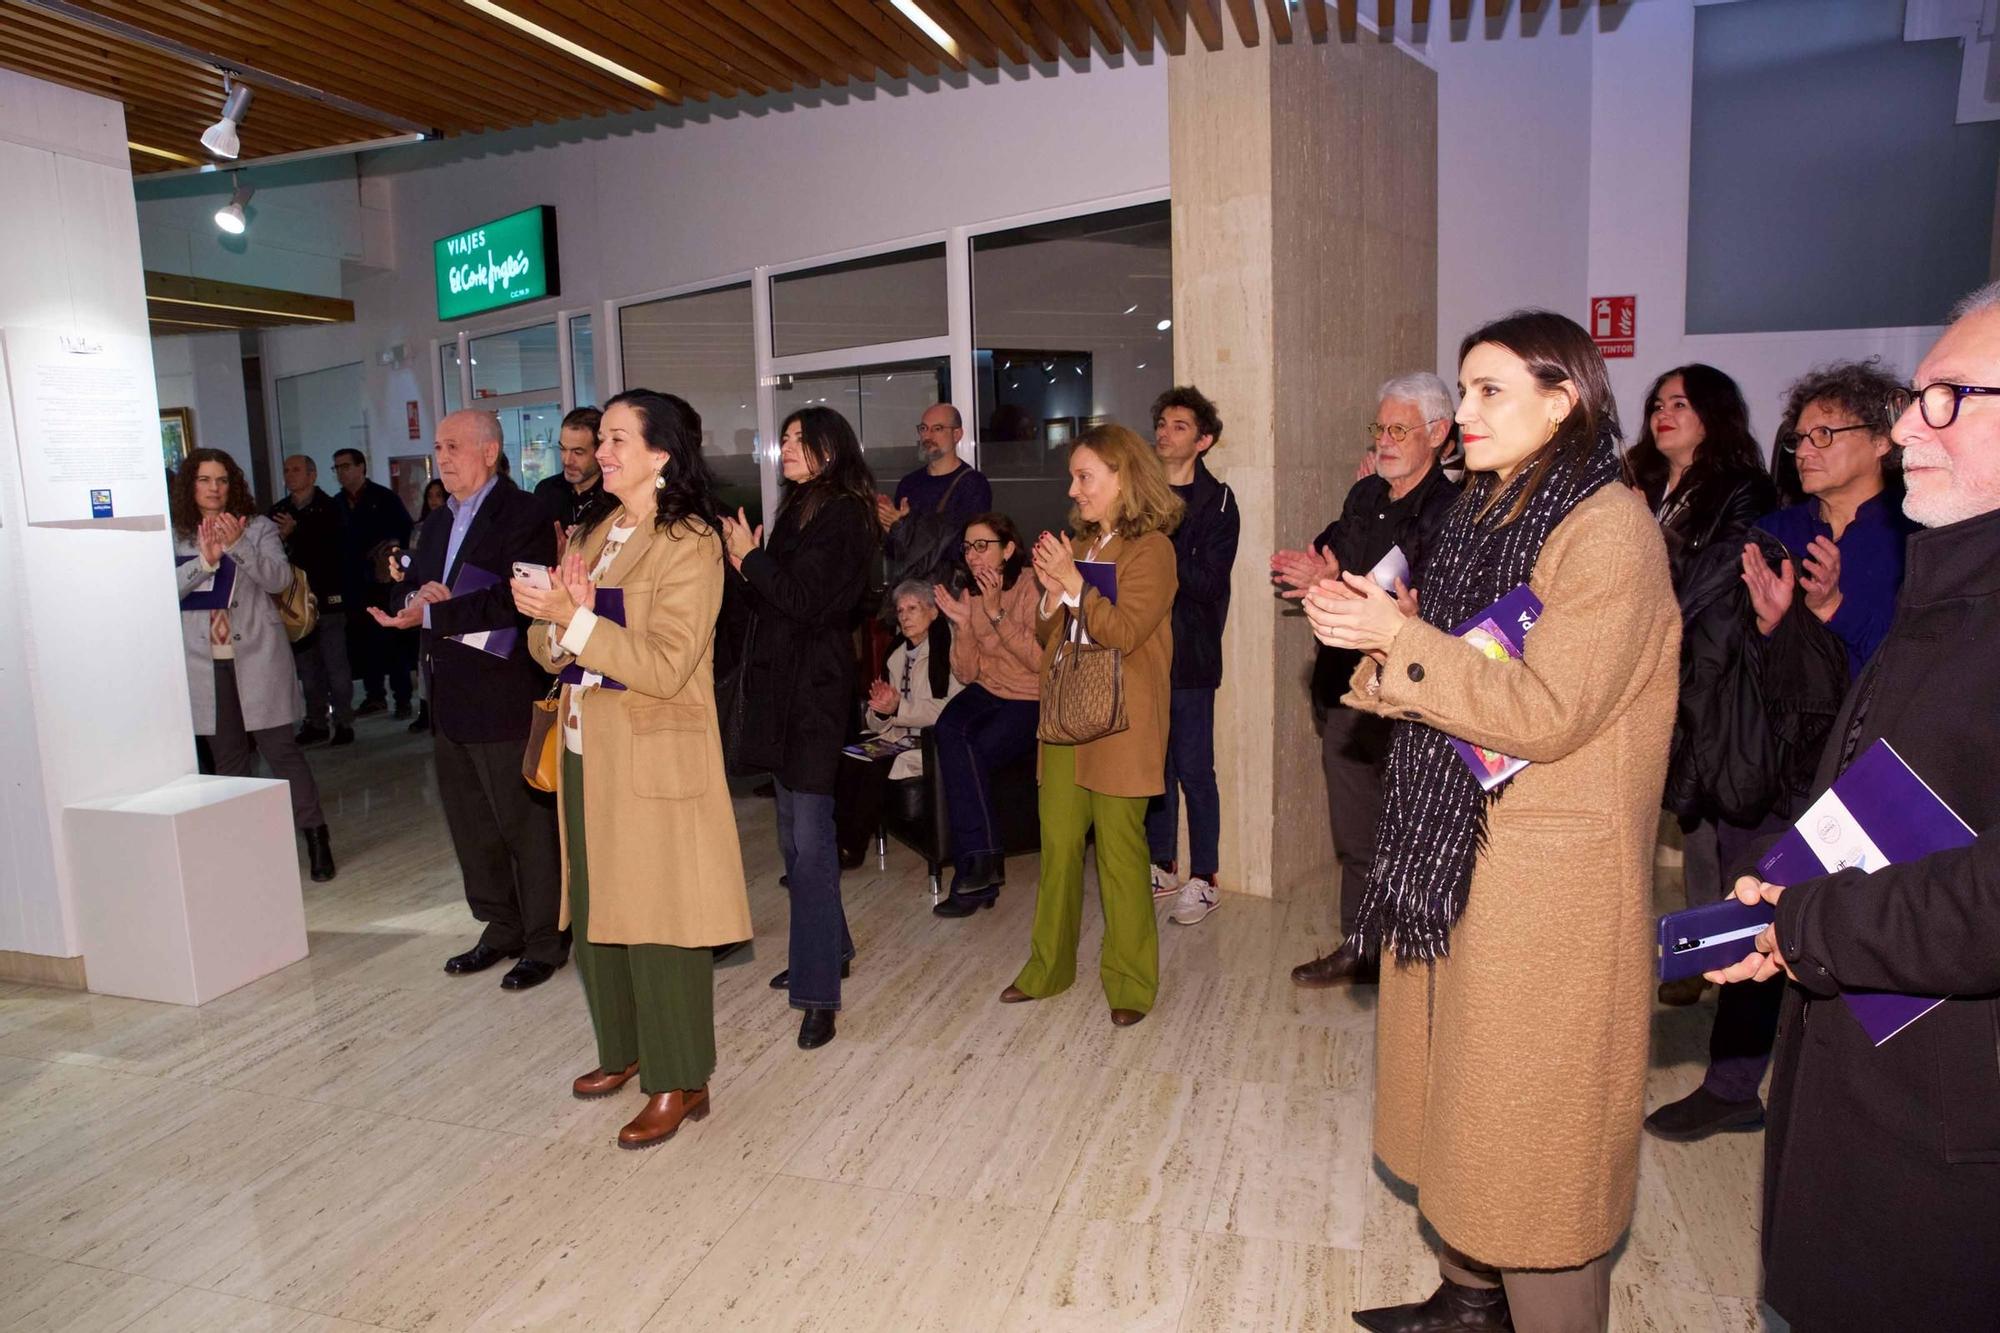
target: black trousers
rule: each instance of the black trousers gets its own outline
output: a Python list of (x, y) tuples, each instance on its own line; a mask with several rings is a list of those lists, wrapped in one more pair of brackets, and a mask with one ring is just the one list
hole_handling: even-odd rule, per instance
[(353, 680), (362, 684), (366, 698), (386, 700), (392, 693), (399, 704), (410, 701), (420, 630), (391, 630), (377, 624), (365, 609), (370, 606), (386, 608), (389, 598), (387, 590), (377, 589), (364, 594), (347, 593), (345, 623), (349, 662)]
[(251, 731), (246, 729), (232, 660), (226, 659), (213, 663), (216, 695), (216, 731), (207, 739), (212, 772), (224, 776), (253, 776), (253, 753), (261, 755), (274, 777), (287, 782), (296, 828), (302, 830), (320, 828), (326, 824), (314, 775), (289, 722), (276, 727)]
[(1341, 876), (1339, 912), (1343, 939), (1352, 937), (1374, 857), (1376, 826), (1381, 810), (1383, 771), (1390, 745), (1390, 720), (1337, 705), (1323, 715), (1322, 760), (1331, 829)]
[(558, 928), (560, 897), (560, 852), (554, 796), (529, 789), (520, 772), (525, 741), (459, 743), (434, 730), (434, 750), (440, 798), (461, 871), (468, 905), (474, 918), (486, 925), (480, 941), (494, 949), (557, 966), (567, 959), (567, 946)]

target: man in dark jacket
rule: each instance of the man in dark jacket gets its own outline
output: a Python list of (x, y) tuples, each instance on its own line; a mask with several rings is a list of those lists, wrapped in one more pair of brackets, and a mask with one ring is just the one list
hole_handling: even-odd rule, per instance
[(508, 585), (515, 561), (549, 566), (555, 559), (555, 532), (544, 505), (497, 473), (502, 434), (492, 413), (468, 409), (450, 414), (438, 426), (434, 455), (450, 499), (430, 515), (400, 594), (408, 599), (396, 616), (374, 611), (376, 622), (399, 631), (422, 627), (423, 658), (429, 673), (438, 791), (474, 918), (486, 924), (478, 944), (446, 961), (445, 970), (455, 975), (478, 972), (509, 956), (521, 958), (501, 982), (510, 991), (539, 985), (567, 960), (567, 946), (558, 927), (561, 878), (554, 800), (524, 784), (521, 771), (533, 704), (547, 691), (548, 679), (531, 657), (524, 638), (530, 622), (516, 610)]
[(411, 680), (406, 636), (383, 628), (363, 612), (364, 608), (387, 608), (389, 595), (385, 555), (389, 548), (407, 544), (412, 526), (410, 515), (393, 490), (369, 479), (367, 457), (358, 449), (345, 448), (334, 451), (333, 465), (341, 490), (335, 501), (342, 515), (341, 540), (344, 608), (352, 613), (347, 619), (349, 657), (355, 677), (364, 684), (365, 696), (357, 714), (383, 712), (393, 692), (397, 718), (410, 717)]
[(335, 500), (317, 487), (316, 463), (301, 453), (287, 457), (282, 465), (288, 494), (267, 511), (278, 528), (290, 563), (304, 571), (317, 603), (318, 617), (314, 631), (292, 645), (306, 706), (306, 718), (296, 737), (301, 745), (331, 739), (335, 746), (353, 742), (353, 685), (348, 656), (341, 545), (342, 516)]
[[(1380, 389), (1376, 418), (1369, 428), (1376, 455), (1375, 472), (1354, 483), (1339, 515), (1305, 551), (1277, 551), (1271, 563), (1273, 581), (1296, 599), (1317, 581), (1345, 570), (1371, 572), (1397, 549), (1413, 578), (1460, 489), (1437, 464), (1452, 428), (1453, 402), (1441, 378), (1426, 371), (1393, 377)], [(1389, 721), (1340, 705), (1359, 654), (1320, 645), (1312, 679), (1315, 708), (1322, 713), (1322, 757), (1335, 852), (1341, 868), (1340, 921), (1342, 943), (1335, 951), (1292, 969), (1293, 981), (1303, 987), (1328, 987), (1347, 980), (1373, 982), (1376, 962), (1361, 958), (1349, 943), (1373, 860), (1374, 837), (1390, 735)]]
[[(1239, 513), (1229, 486), (1213, 478), (1202, 458), (1218, 441), (1223, 427), (1214, 404), (1192, 385), (1173, 387), (1152, 404), (1156, 448), (1171, 485), (1186, 507), (1173, 536), (1180, 583), (1171, 614), (1174, 644), (1164, 795), (1151, 801), (1146, 820), (1155, 898), (1178, 895), (1169, 917), (1178, 924), (1196, 925), (1218, 906), (1220, 803), (1214, 767), (1214, 701), (1222, 676), (1222, 636), (1229, 607), (1230, 577), (1239, 537)], [(1187, 802), (1191, 876), (1182, 884), (1173, 879), (1179, 835), (1179, 798), (1183, 793)]]
[(579, 522), (585, 506), (602, 494), (602, 473), (595, 459), (602, 413), (594, 407), (579, 407), (564, 416), (559, 433), (560, 472), (541, 481), (533, 492), (549, 511), (553, 520), (567, 530)]
[[(1977, 835), (1971, 846), (1874, 870), (1850, 869), (1782, 889), (1746, 876), (1735, 883), (1738, 898), (1775, 903), (1776, 919), (1743, 962), (1710, 978), (1728, 982), (1790, 976), (1772, 1077), (1761, 1230), (1767, 1302), (1799, 1333), (1857, 1329), (1991, 1330), (2000, 1316), (2000, 985), (2000, 785), (1992, 778), (2000, 748), (2000, 589), (2000, 400), (1979, 386), (2000, 385), (2000, 284), (1972, 296), (1915, 373), (1919, 393), (1895, 423), (1894, 439), (1904, 448), (1905, 514), (1928, 529), (1907, 540), (1905, 575), (1892, 627), (1852, 690), (1831, 734), (1815, 788), (1823, 792), (1854, 758), (1882, 739)], [(1841, 997), (1867, 989), (1949, 999), (1876, 1046)]]

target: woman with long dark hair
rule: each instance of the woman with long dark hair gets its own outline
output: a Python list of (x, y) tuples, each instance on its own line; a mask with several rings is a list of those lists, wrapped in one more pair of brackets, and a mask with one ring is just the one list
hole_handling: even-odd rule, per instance
[(170, 504), (183, 626), (184, 654), (195, 734), (206, 739), (217, 775), (250, 776), (254, 750), (289, 788), (295, 824), (306, 844), (311, 879), (323, 883), (336, 875), (330, 840), (314, 776), (293, 729), (305, 713), (293, 651), (272, 597), (291, 588), (294, 575), (275, 523), (257, 511), (241, 468), (228, 453), (214, 449), (192, 450), (172, 478)]
[(1698, 553), (1718, 543), (1741, 549), (1736, 538), (1775, 506), (1776, 494), (1761, 451), (1749, 428), (1747, 403), (1733, 378), (1707, 364), (1693, 363), (1665, 371), (1648, 390), (1641, 433), (1624, 457), (1628, 482), (1644, 496), (1665, 535), (1678, 587), (1686, 567)]
[(771, 772), (776, 790), (778, 837), (792, 904), (788, 967), (772, 980), (803, 1013), (797, 1044), (813, 1050), (833, 1039), (843, 977), (855, 952), (840, 896), (834, 792), (856, 697), (852, 628), (876, 549), (875, 485), (851, 425), (833, 409), (809, 406), (786, 417), (781, 430), (780, 466), (786, 489), (769, 539), (742, 514), (722, 519), (728, 557), (746, 606), (734, 693), (725, 702), (725, 729), (735, 765)]
[[(1652, 853), (1674, 707), (1679, 626), (1663, 541), (1644, 505), (1618, 481), (1617, 418), (1603, 361), (1583, 329), (1557, 314), (1530, 310), (1478, 329), (1462, 342), (1460, 422), (1469, 470), (1465, 490), (1418, 570), (1419, 612), (1354, 573), (1314, 586), (1305, 607), (1320, 642), (1365, 653), (1344, 703), (1394, 720), (1376, 849), (1355, 939), (1363, 956), (1382, 950), (1374, 1145), (1386, 1168), (1417, 1186), (1419, 1210), (1443, 1240), (1442, 1285), (1426, 1302), (1356, 1312), (1367, 1329), (1601, 1329), (1608, 1323), (1610, 1252), (1629, 1223), (1634, 1198), (1649, 1031)], [(1515, 659), (1452, 633), (1525, 583), (1543, 604)], [(1489, 793), (1456, 742), (1530, 764)]]
[(596, 1036), (600, 1062), (572, 1084), (577, 1098), (609, 1096), (637, 1075), (647, 1102), (616, 1137), (620, 1147), (647, 1147), (669, 1138), (684, 1120), (708, 1114), (708, 1080), (715, 1066), (712, 948), (749, 938), (751, 926), (732, 804), (725, 778), (712, 671), (715, 626), (722, 597), (724, 562), (715, 484), (678, 398), (637, 388), (607, 402), (596, 454), (609, 502), (590, 526), (580, 528), (545, 590), (517, 577), (512, 586), (518, 608), (535, 617), (528, 645), (539, 663), (561, 676), (559, 798), (565, 866), (562, 924), (574, 930), (573, 950)]

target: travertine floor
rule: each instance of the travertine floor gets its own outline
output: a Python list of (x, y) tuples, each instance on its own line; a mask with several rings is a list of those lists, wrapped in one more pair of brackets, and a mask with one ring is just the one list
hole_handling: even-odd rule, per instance
[[(1034, 866), (1017, 862), (999, 908), (960, 923), (933, 919), (920, 865), (904, 850), (845, 881), (858, 956), (836, 1042), (809, 1054), (793, 1045), (796, 1017), (764, 983), (784, 961), (785, 895), (777, 886), (769, 802), (738, 802), (759, 932), (756, 956), (717, 974), (720, 1051), (712, 1117), (644, 1154), (612, 1146), (639, 1094), (577, 1103), (566, 1083), (595, 1060), (574, 972), (520, 996), (497, 989), (499, 971), (455, 980), (439, 965), (474, 937), (431, 789), (427, 743), (371, 718), (357, 747), (316, 751), (342, 875), (307, 892), (312, 958), (198, 1010), (0, 984), (0, 1329), (28, 1330), (687, 1329), (1342, 1330), (1353, 1305), (1421, 1297), (1435, 1277), (1412, 1207), (1373, 1170), (1368, 1150), (1373, 1024), (1368, 993), (1296, 991), (1286, 970), (1327, 945), (1329, 903), (1235, 898), (1193, 930), (1162, 922), (1162, 1001), (1137, 1029), (1114, 1030), (1092, 976), (1054, 1000), (1002, 1008), (994, 999), (1025, 955)], [(1617, 1329), (1756, 1330), (1755, 1198), (1760, 1140), (1752, 1134), (1682, 1148), (1647, 1141), (1638, 1216), (1615, 1273)], [(1709, 1010), (1658, 1015), (1655, 1101), (1692, 1086)], [(1097, 926), (1087, 921), (1083, 958), (1095, 959)]]

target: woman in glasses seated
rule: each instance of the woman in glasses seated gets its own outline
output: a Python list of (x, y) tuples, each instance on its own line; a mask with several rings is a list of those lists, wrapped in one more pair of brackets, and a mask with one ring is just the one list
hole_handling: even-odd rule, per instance
[(949, 623), (938, 625), (939, 611), (932, 585), (908, 579), (893, 589), (892, 598), (899, 634), (888, 654), (884, 670), (868, 687), (863, 743), (845, 749), (842, 779), (836, 790), (835, 810), (841, 867), (858, 868), (880, 826), (882, 808), (889, 785), (914, 784), (924, 775), (920, 732), (935, 725), (943, 708), (962, 688), (950, 671), (951, 636)]
[(1029, 556), (1012, 521), (1001, 513), (975, 516), (965, 527), (962, 550), (972, 584), (962, 596), (940, 587), (934, 590), (937, 606), (952, 625), (951, 672), (965, 687), (938, 716), (935, 737), (947, 802), (955, 870), (950, 895), (932, 909), (942, 917), (964, 917), (995, 901), (1004, 881), (1004, 855), (991, 789), (993, 772), (1034, 752), (1040, 708), (1041, 646), (1035, 636), (1035, 604), (1039, 593), (1032, 578), (1022, 578)]

